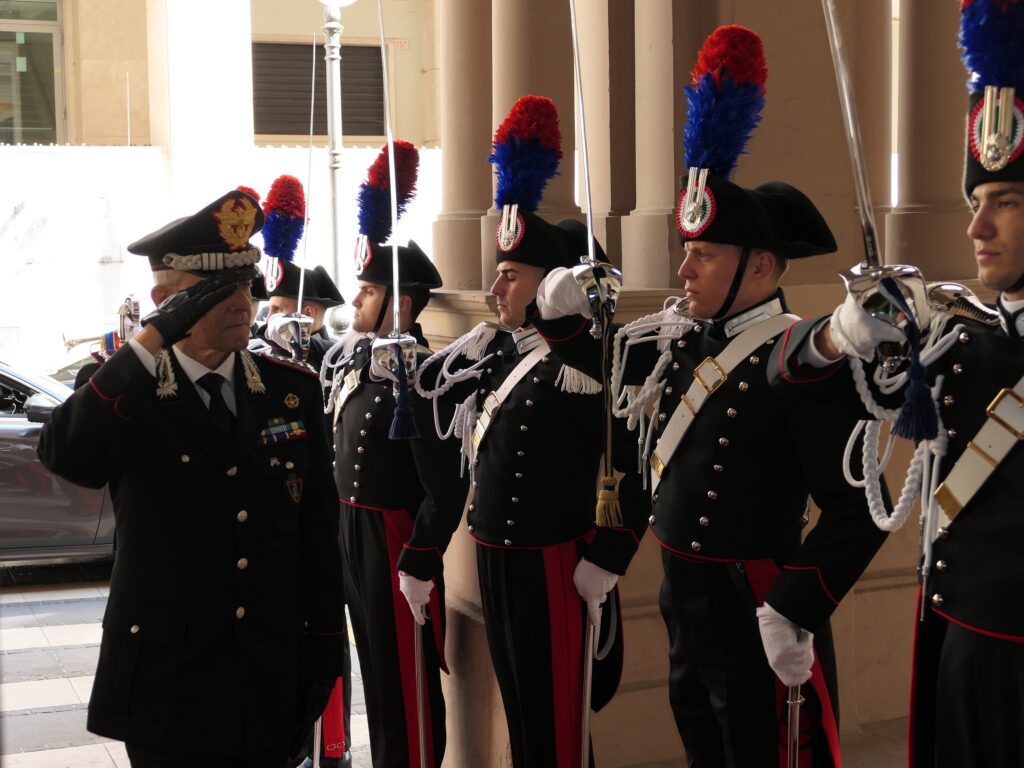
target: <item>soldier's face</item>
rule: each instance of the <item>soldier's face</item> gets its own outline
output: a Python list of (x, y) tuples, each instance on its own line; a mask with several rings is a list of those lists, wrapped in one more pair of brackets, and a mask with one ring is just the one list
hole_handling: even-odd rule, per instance
[[(686, 297), (690, 300), (690, 310), (696, 317), (711, 318), (721, 309), (727, 297), (740, 261), (741, 250), (739, 246), (699, 241), (688, 241), (685, 245), (685, 257), (677, 273), (685, 282)], [(764, 300), (776, 290), (779, 276), (775, 272), (776, 257), (761, 249), (753, 249), (745, 269), (744, 277), (727, 314), (736, 314)]]
[(489, 291), (497, 298), (497, 308), (500, 324), (507, 328), (514, 329), (522, 326), (526, 318), (526, 309), (529, 303), (535, 299), (539, 285), (545, 275), (542, 268), (518, 262), (507, 260), (499, 263), (497, 267), (497, 276)]
[[(200, 359), (188, 351), (209, 350), (226, 353), (245, 349), (248, 343), (252, 314), (251, 280), (237, 283), (235, 290), (232, 294), (209, 310), (192, 328), (189, 336), (180, 343), (184, 352), (195, 359)], [(203, 279), (193, 274), (185, 274), (178, 289), (183, 290)]]
[[(967, 232), (974, 245), (979, 280), (987, 288), (999, 291), (1006, 291), (1024, 275), (1024, 183), (1004, 182), (989, 182), (978, 185), (972, 192), (971, 203), (974, 214)], [(1024, 289), (1005, 294), (1008, 300), (1024, 299)]]
[[(353, 330), (359, 333), (368, 333), (373, 331), (378, 318), (387, 293), (386, 286), (359, 280), (359, 290), (351, 303), (354, 311), (352, 325)], [(384, 335), (390, 332), (393, 324), (393, 316), (392, 303), (389, 297), (387, 307), (381, 326), (378, 330), (379, 335)]]

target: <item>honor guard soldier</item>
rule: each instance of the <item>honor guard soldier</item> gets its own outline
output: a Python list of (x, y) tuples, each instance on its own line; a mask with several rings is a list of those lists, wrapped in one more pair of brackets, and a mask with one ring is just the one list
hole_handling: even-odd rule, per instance
[[(1024, 414), (1024, 163), (1022, 159), (1024, 6), (993, 0), (962, 1), (960, 43), (969, 80), (964, 191), (974, 214), (965, 234), (972, 241), (979, 282), (999, 295), (995, 306), (984, 306), (967, 288), (946, 282), (925, 286), (923, 279), (902, 281), (897, 296), (891, 291), (898, 313), (895, 324), (868, 314), (863, 305), (878, 307), (871, 291), (855, 285), (830, 320), (809, 320), (796, 327), (782, 357), (779, 385), (792, 388), (831, 372), (826, 363), (843, 355), (857, 372), (858, 391), (873, 418), (896, 419), (895, 430), (919, 440), (900, 504), (889, 518), (872, 510), (879, 524), (891, 530), (901, 526), (919, 493), (922, 500), (920, 589), (911, 686), (910, 765), (919, 768), (1024, 765), (1024, 616), (1019, 603), (1024, 584), (1022, 493)], [(914, 389), (924, 394), (923, 409), (914, 407)], [(902, 410), (890, 397), (908, 395)], [(885, 343), (904, 345), (894, 356)]]
[[(871, 525), (863, 492), (847, 485), (840, 466), (846, 441), (856, 420), (856, 400), (829, 383), (818, 388), (814, 398), (790, 399), (771, 392), (766, 374), (770, 354), (793, 320), (778, 284), (789, 260), (833, 252), (837, 248), (828, 226), (811, 201), (796, 188), (776, 180), (748, 190), (728, 180), (763, 106), (765, 71), (761, 39), (748, 29), (732, 26), (717, 29), (702, 46), (688, 91), (687, 174), (675, 213), (686, 256), (679, 270), (687, 294), (661, 312), (625, 325), (615, 336), (612, 397), (618, 399), (625, 386), (640, 385), (618, 412), (634, 428), (654, 408), (644, 439), (652, 493), (651, 529), (661, 545), (665, 577), (659, 599), (670, 642), (669, 699), (690, 765), (742, 767), (786, 764), (786, 688), (804, 683), (799, 765), (839, 766), (835, 664), (828, 618), (879, 548), (885, 536)], [(584, 331), (591, 309), (571, 273), (563, 270), (549, 275), (538, 295), (541, 326), (559, 354), (587, 369), (594, 368), (596, 342)], [(821, 509), (821, 518), (802, 542), (810, 497)], [(714, 121), (715, 113), (734, 116), (727, 124)]]
[[(305, 196), (301, 182), (293, 176), (281, 175), (273, 182), (263, 205), (266, 222), (263, 230), (264, 252), (269, 257), (265, 277), (265, 297), (268, 301), (268, 325), (261, 329), (259, 335), (265, 339), (270, 317), (300, 313), (312, 319), (308, 348), (305, 360), (316, 371), (320, 371), (325, 352), (336, 342), (328, 335), (325, 324), (327, 310), (345, 303), (343, 297), (326, 270), (321, 265), (307, 270), (294, 263), (295, 251), (304, 232), (305, 210)], [(302, 306), (298, 305), (301, 280)]]
[(114, 500), (117, 548), (96, 676), (89, 705), (88, 730), (125, 743), (132, 766), (281, 766), (302, 744), (340, 671), (342, 615), (336, 498), (316, 376), (283, 361), (247, 353), (252, 279), (258, 278), (260, 251), (248, 242), (264, 221), (255, 199), (233, 190), (192, 215), (175, 221), (129, 246), (129, 251), (149, 257), (156, 284), (151, 294), (157, 309), (144, 319), (144, 327), (57, 410), (40, 437), (41, 463), (70, 482), (97, 488), (108, 485)]
[[(445, 710), (439, 671), (447, 668), (444, 656), (444, 598), (442, 557), (465, 506), (468, 481), (460, 477), (458, 451), (434, 436), (432, 404), (415, 397), (411, 405), (420, 436), (410, 439), (391, 439), (397, 406), (389, 371), (372, 354), (372, 341), (392, 332), (394, 302), (398, 303), (402, 333), (413, 336), (419, 343), (418, 357), (424, 358), (430, 353), (417, 318), (430, 299), (430, 290), (442, 286), (442, 279), (428, 257), (414, 242), (398, 247), (399, 293), (393, 297), (393, 247), (384, 245), (392, 231), (387, 147), (372, 166), (360, 192), (360, 234), (356, 251), (356, 275), (359, 281), (352, 330), (325, 356), (323, 377), (332, 383), (327, 409), (333, 414), (336, 455), (335, 475), (341, 502), (341, 541), (345, 564), (345, 586), (363, 681), (374, 768), (416, 768), (420, 766), (414, 633), (423, 631), (425, 763), (430, 766), (441, 765), (446, 743)], [(413, 144), (395, 141), (396, 177), (400, 213), (414, 191), (418, 154)]]
[[(477, 545), (478, 576), (488, 644), (507, 718), (513, 765), (573, 767), (580, 765), (585, 637), (589, 605), (595, 614), (636, 551), (644, 526), (642, 510), (633, 528), (595, 526), (596, 493), (602, 447), (601, 383), (563, 364), (548, 352), (547, 342), (526, 319), (542, 277), (554, 267), (574, 265), (587, 250), (586, 227), (575, 221), (552, 225), (535, 214), (545, 183), (557, 170), (561, 154), (557, 112), (551, 99), (529, 95), (518, 100), (495, 135), (493, 156), (498, 176), (497, 207), (503, 212), (496, 237), (497, 275), (490, 292), (496, 296), (500, 327), (484, 323), (426, 362), (416, 382), (421, 395), (459, 403), (452, 428), (462, 442), (472, 481), (467, 530)], [(616, 624), (615, 645), (607, 657), (594, 665), (593, 706), (597, 710), (613, 696), (621, 672), (622, 632), (613, 610), (603, 612), (604, 635)]]

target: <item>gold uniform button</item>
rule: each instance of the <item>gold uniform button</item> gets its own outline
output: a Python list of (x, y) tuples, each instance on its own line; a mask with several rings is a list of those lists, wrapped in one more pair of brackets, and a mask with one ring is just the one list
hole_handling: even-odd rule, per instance
[(230, 477), (234, 477), (237, 473), (238, 471), (237, 467), (233, 466), (226, 470), (226, 475)]
[(189, 463), (190, 461), (190, 457), (188, 454), (185, 454), (181, 455), (180, 460), (183, 463)]
[(237, 568), (240, 570), (244, 570), (248, 567), (248, 562), (247, 558), (243, 557), (237, 561)]
[(242, 619), (245, 615), (245, 607), (240, 606), (236, 608), (235, 615), (237, 619)]
[(141, 629), (140, 625), (137, 624), (133, 624), (130, 628), (130, 633), (133, 634), (137, 634), (139, 633)]
[(247, 520), (248, 516), (247, 510), (242, 509), (238, 512), (236, 517), (237, 517), (238, 522), (243, 523)]
[(287, 461), (285, 464), (286, 469), (290, 470), (294, 468), (294, 463), (291, 461)]

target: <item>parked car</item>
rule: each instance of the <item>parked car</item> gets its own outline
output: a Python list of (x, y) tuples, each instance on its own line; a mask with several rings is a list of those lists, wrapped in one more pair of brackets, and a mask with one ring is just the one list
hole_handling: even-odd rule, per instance
[(112, 557), (114, 548), (114, 516), (108, 488), (92, 489), (78, 486), (52, 474), (40, 464), (36, 452), (40, 431), (55, 407), (66, 400), (73, 392), (68, 385), (46, 376), (33, 376), (0, 361), (0, 561), (49, 559), (92, 559)]

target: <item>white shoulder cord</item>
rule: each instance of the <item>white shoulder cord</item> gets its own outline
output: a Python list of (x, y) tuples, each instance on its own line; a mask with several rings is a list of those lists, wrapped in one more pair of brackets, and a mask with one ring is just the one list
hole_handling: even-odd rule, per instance
[[(890, 459), (894, 445), (891, 434), (881, 461), (878, 453), (882, 421), (896, 422), (900, 409), (886, 409), (875, 401), (868, 386), (862, 360), (850, 357), (851, 372), (862, 403), (875, 420), (858, 422), (851, 434), (844, 452), (843, 468), (845, 480), (852, 486), (864, 488), (872, 518), (878, 528), (888, 532), (899, 530), (903, 526), (918, 495), (922, 495), (922, 522), (934, 519), (933, 508), (935, 503), (932, 495), (938, 474), (939, 465), (948, 448), (948, 440), (940, 418), (937, 438), (918, 443), (907, 472), (906, 480), (891, 515), (887, 511), (881, 494), (880, 477)], [(925, 368), (946, 353), (957, 338), (964, 325), (956, 324), (950, 333), (943, 333), (951, 315), (937, 313), (920, 359)], [(891, 377), (885, 375), (880, 366), (875, 371), (874, 382), (883, 393), (890, 394), (905, 385), (907, 377), (906, 371)], [(862, 429), (865, 433), (862, 451), (863, 480), (856, 480), (849, 471), (853, 448)], [(933, 403), (937, 403), (944, 378), (939, 376), (931, 390)], [(931, 539), (924, 530), (922, 543), (927, 563), (930, 557)]]
[[(456, 405), (451, 421), (446, 429), (442, 428), (439, 410), (439, 399), (457, 383), (471, 379), (479, 379), (482, 375), (484, 366), (494, 354), (483, 355), (487, 347), (496, 336), (497, 328), (485, 323), (481, 323), (443, 349), (429, 356), (420, 366), (422, 371), (435, 361), (442, 360), (435, 378), (433, 389), (424, 389), (423, 376), (417, 376), (413, 386), (420, 396), (433, 401), (434, 426), (439, 439), (444, 440), (454, 436), (461, 440), (461, 450), (460, 477), (464, 475), (465, 467), (469, 465), (472, 479), (473, 470), (471, 460), (473, 431), (478, 417), (476, 391), (471, 392), (463, 402)], [(450, 370), (454, 362), (460, 356), (477, 361), (466, 368), (455, 371)]]
[(325, 400), (324, 407), (325, 413), (332, 413), (338, 392), (345, 378), (336, 375), (338, 369), (348, 365), (354, 354), (354, 349), (359, 340), (365, 337), (353, 331), (350, 331), (325, 352), (320, 371), (320, 382), (322, 388), (326, 388), (328, 384), (328, 371), (331, 375), (330, 382), (330, 392)]
[[(674, 307), (682, 300), (669, 296), (660, 312), (639, 318), (618, 330), (613, 344), (613, 356), (611, 376), (611, 386), (614, 397), (613, 413), (616, 418), (627, 418), (627, 428), (630, 432), (639, 427), (638, 440), (638, 465), (646, 490), (647, 474), (643, 469), (648, 461), (659, 415), (661, 395), (665, 385), (664, 374), (672, 359), (670, 343), (679, 339), (695, 326), (695, 321), (674, 311)], [(623, 381), (629, 349), (636, 344), (656, 342), (661, 352), (654, 368), (639, 387), (624, 388)], [(653, 402), (653, 409), (645, 432), (645, 419), (647, 411)], [(658, 331), (650, 336), (651, 331)]]

